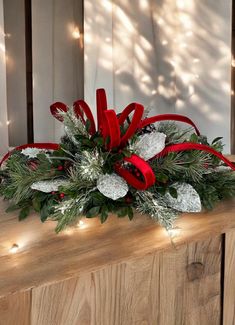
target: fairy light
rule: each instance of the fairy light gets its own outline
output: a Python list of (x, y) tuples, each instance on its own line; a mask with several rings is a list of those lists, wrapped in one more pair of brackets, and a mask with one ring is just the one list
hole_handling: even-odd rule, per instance
[(72, 33), (73, 38), (76, 39), (80, 39), (80, 35), (81, 37), (80, 32), (80, 31), (78, 27), (75, 27)]
[(162, 43), (163, 47), (164, 46), (168, 44), (168, 41), (167, 40), (163, 40)]
[(194, 34), (193, 33), (192, 31), (188, 31), (187, 33), (186, 31), (186, 36), (189, 37), (190, 37)]
[(181, 233), (182, 229), (180, 228), (172, 228), (167, 230), (168, 235), (172, 238), (178, 237)]
[(200, 59), (199, 58), (195, 58), (194, 57), (193, 62), (196, 63), (200, 62)]
[(233, 68), (234, 66), (235, 68), (235, 59), (233, 59), (231, 64)]
[(77, 224), (77, 226), (79, 229), (83, 229), (87, 227), (86, 223), (82, 220), (79, 220)]
[(11, 120), (7, 120), (6, 125), (9, 126), (11, 122), (9, 121)]
[(14, 243), (10, 249), (10, 253), (13, 254), (17, 253), (19, 249), (19, 245), (15, 243)]

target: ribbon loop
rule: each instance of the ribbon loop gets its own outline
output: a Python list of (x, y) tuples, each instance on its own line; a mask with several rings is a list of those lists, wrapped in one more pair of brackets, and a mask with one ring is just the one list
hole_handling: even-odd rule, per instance
[(104, 113), (105, 110), (106, 112), (107, 108), (107, 102), (106, 93), (104, 89), (102, 87), (101, 89), (97, 89), (96, 94), (97, 113), (98, 130), (102, 133), (103, 133)]
[(120, 144), (120, 129), (118, 121), (117, 116), (114, 110), (105, 110), (104, 113), (105, 122), (103, 121), (104, 132), (103, 135), (104, 139), (108, 139), (106, 138), (109, 137), (109, 143), (107, 144), (107, 148), (110, 150), (119, 146)]
[(61, 112), (67, 112), (68, 110), (68, 106), (61, 102), (56, 102), (51, 105), (50, 104), (50, 109), (51, 113), (55, 118), (61, 122), (63, 122), (64, 119), (63, 118), (60, 113)]
[(144, 109), (143, 105), (136, 103), (131, 103), (125, 108), (119, 117), (119, 125), (122, 126), (127, 118), (133, 110), (134, 112), (131, 122), (124, 135), (122, 136), (120, 145), (123, 146), (127, 143), (127, 142), (135, 133), (138, 128), (139, 128)]
[(158, 115), (148, 118), (144, 119), (141, 123), (140, 128), (142, 128), (150, 124), (157, 122), (170, 120), (173, 121), (183, 122), (188, 124), (192, 126), (195, 130), (195, 131), (198, 136), (200, 135), (200, 131), (199, 130), (192, 120), (185, 116), (176, 114), (160, 114), (162, 115)]
[(96, 132), (96, 128), (94, 118), (90, 108), (87, 103), (83, 100), (79, 100), (75, 101), (73, 106), (76, 117), (81, 119), (85, 125), (86, 122), (84, 118), (84, 113), (86, 117), (90, 124), (89, 129), (89, 133), (92, 135)]

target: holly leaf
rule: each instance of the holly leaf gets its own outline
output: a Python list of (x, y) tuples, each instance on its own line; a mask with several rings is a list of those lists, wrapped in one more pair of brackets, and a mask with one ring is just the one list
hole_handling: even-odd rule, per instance
[(86, 213), (86, 217), (88, 218), (92, 218), (95, 217), (99, 214), (100, 210), (100, 206), (96, 206), (94, 207), (87, 211), (89, 212)]
[(174, 187), (170, 187), (169, 190), (170, 195), (174, 198), (177, 199), (178, 195), (177, 191)]
[(130, 207), (128, 207), (128, 211), (127, 212), (129, 220), (132, 220), (134, 216), (133, 209)]
[(33, 207), (36, 212), (40, 212), (41, 206), (41, 202), (39, 198), (39, 196), (38, 198), (37, 196), (33, 198), (32, 203)]
[(107, 220), (108, 216), (108, 208), (105, 206), (104, 205), (101, 209), (101, 213), (100, 218), (102, 224)]
[(194, 132), (190, 137), (190, 142), (197, 143), (198, 141), (198, 137)]
[(22, 208), (19, 214), (19, 221), (26, 219), (28, 216), (30, 211), (30, 207), (28, 206), (23, 208)]
[(14, 205), (9, 206), (5, 211), (7, 212), (7, 213), (15, 211), (19, 209), (20, 207), (20, 206), (16, 204)]

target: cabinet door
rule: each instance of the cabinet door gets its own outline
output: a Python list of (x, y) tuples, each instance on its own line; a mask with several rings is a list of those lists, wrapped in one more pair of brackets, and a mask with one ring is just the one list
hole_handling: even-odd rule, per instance
[(30, 325), (30, 314), (31, 304), (30, 306), (31, 300), (31, 294), (30, 289), (29, 291), (16, 293), (5, 297), (1, 297), (0, 300), (0, 325)]
[(223, 324), (226, 325), (234, 325), (235, 323), (235, 232), (234, 230), (225, 234), (225, 259), (224, 282), (224, 299)]
[(113, 265), (109, 265), (102, 269), (59, 283), (32, 289), (32, 303), (31, 316), (33, 325), (120, 325), (219, 325), (221, 316), (220, 303), (221, 298), (220, 294), (221, 236), (209, 240), (193, 243), (179, 247), (172, 247), (171, 251), (159, 252)]

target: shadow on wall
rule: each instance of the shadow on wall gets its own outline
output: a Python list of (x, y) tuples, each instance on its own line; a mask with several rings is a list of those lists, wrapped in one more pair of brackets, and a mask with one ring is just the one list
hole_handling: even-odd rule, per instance
[[(230, 64), (231, 60), (230, 41), (230, 0), (222, 1), (213, 1), (179, 0), (175, 1), (167, 0), (139, 0), (134, 3), (127, 0), (101, 0), (94, 3), (88, 0), (85, 9), (85, 51), (86, 55), (85, 72), (85, 95), (87, 100), (95, 106), (93, 99), (96, 87), (105, 87), (108, 91), (110, 99), (109, 104), (120, 110), (132, 101), (137, 101), (152, 109), (152, 114), (170, 112), (175, 112), (188, 115), (198, 124), (203, 133), (208, 134), (210, 139), (220, 135), (224, 137), (227, 146), (225, 151), (229, 152), (230, 136)], [(91, 15), (92, 11), (96, 13), (95, 17)], [(213, 123), (213, 128), (209, 127)]]

